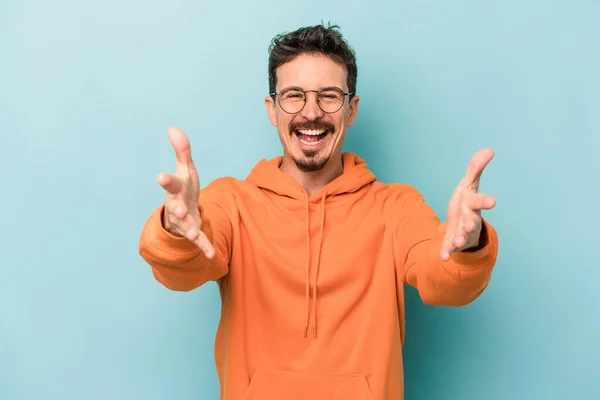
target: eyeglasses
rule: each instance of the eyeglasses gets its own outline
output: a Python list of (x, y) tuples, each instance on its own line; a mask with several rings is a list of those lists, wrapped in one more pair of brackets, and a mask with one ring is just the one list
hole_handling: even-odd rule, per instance
[(321, 110), (326, 113), (334, 113), (341, 109), (347, 96), (355, 95), (353, 92), (344, 93), (341, 89), (333, 87), (329, 87), (318, 90), (307, 90), (305, 91), (298, 88), (292, 88), (286, 89), (279, 93), (270, 93), (271, 96), (278, 96), (281, 109), (285, 112), (291, 114), (299, 113), (304, 107), (306, 103), (307, 93), (312, 92), (317, 93), (317, 102)]

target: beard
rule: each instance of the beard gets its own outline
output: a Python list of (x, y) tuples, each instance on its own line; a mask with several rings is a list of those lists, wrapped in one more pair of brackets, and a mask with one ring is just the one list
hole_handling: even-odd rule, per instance
[[(323, 157), (319, 157), (319, 152), (314, 150), (303, 150), (304, 159), (291, 156), (298, 169), (304, 172), (315, 172), (321, 170), (326, 165), (330, 158), (330, 154)], [(327, 131), (327, 135), (332, 135), (335, 131), (335, 127), (332, 123), (318, 119), (314, 121), (307, 121), (293, 122), (290, 126), (290, 135), (295, 135), (297, 130), (301, 129), (312, 130), (320, 130), (322, 129)]]
[(303, 151), (305, 159), (299, 159), (295, 157), (292, 158), (296, 165), (298, 169), (304, 172), (315, 172), (320, 170), (326, 165), (329, 160), (330, 156), (328, 156), (321, 158), (317, 158), (317, 152), (313, 151)]

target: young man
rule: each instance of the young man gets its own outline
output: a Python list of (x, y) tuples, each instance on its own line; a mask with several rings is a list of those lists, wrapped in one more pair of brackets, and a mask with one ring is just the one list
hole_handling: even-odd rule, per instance
[(201, 191), (187, 136), (174, 127), (168, 133), (176, 154), (176, 173), (158, 175), (158, 182), (166, 191), (166, 201), (151, 214), (141, 233), (139, 251), (160, 283), (172, 290), (190, 291), (210, 281), (217, 281), (223, 305), (215, 345), (215, 359), (221, 386), (221, 400), (374, 400), (403, 400), (404, 284), (414, 285), (427, 305), (464, 306), (477, 298), (488, 284), (497, 255), (497, 236), (494, 228), (481, 218), (481, 210), (494, 207), (494, 198), (477, 192), (481, 173), (494, 154), (488, 148), (476, 153), (448, 205), (448, 219), (442, 224), (417, 190), (407, 184), (380, 184), (358, 155), (340, 152), (347, 129), (356, 119), (359, 99), (355, 94), (357, 73), (354, 53), (334, 27), (314, 26), (274, 38), (269, 61), (270, 94), (265, 100), (269, 119), (278, 130), (284, 156), (258, 162), (246, 179), (218, 178)]

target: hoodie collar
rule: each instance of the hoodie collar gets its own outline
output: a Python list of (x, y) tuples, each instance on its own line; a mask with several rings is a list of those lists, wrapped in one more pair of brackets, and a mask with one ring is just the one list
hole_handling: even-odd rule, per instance
[[(293, 198), (299, 200), (304, 200), (308, 197), (305, 189), (291, 177), (279, 169), (283, 159), (282, 155), (269, 160), (263, 159), (257, 163), (248, 176), (246, 180), (260, 188), (271, 191), (279, 195)], [(356, 192), (366, 185), (376, 180), (374, 174), (369, 170), (366, 162), (357, 155), (350, 152), (342, 153), (343, 172), (340, 176), (330, 182), (318, 191), (312, 194), (309, 200), (321, 199), (325, 191), (329, 197), (336, 195)]]

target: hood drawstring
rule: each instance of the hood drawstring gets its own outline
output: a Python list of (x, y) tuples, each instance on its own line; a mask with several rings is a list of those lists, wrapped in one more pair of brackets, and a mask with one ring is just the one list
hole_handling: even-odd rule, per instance
[[(318, 274), (320, 265), (323, 240), (324, 225), (325, 219), (325, 201), (327, 196), (327, 192), (325, 192), (321, 200), (321, 218), (319, 243), (317, 257), (317, 262), (312, 290), (313, 303), (312, 304), (312, 313), (313, 335), (315, 339), (317, 336), (317, 323), (316, 314), (317, 292), (317, 286)], [(306, 290), (305, 313), (306, 322), (304, 335), (306, 338), (310, 322), (309, 321), (310, 272), (310, 202), (307, 198), (306, 208), (307, 236), (307, 255), (306, 278)]]
[(310, 203), (307, 197), (306, 206), (306, 229), (307, 251), (306, 267), (305, 288), (305, 328), (304, 335), (306, 338), (308, 332), (309, 324), (309, 291), (310, 269), (310, 208)]
[(314, 337), (317, 338), (317, 323), (316, 314), (317, 292), (317, 278), (320, 266), (321, 252), (323, 241), (323, 236), (325, 217), (325, 200), (327, 195), (326, 191), (322, 197), (321, 206), (321, 215), (320, 236), (318, 252), (317, 260), (317, 264), (315, 273), (313, 291), (313, 327)]

